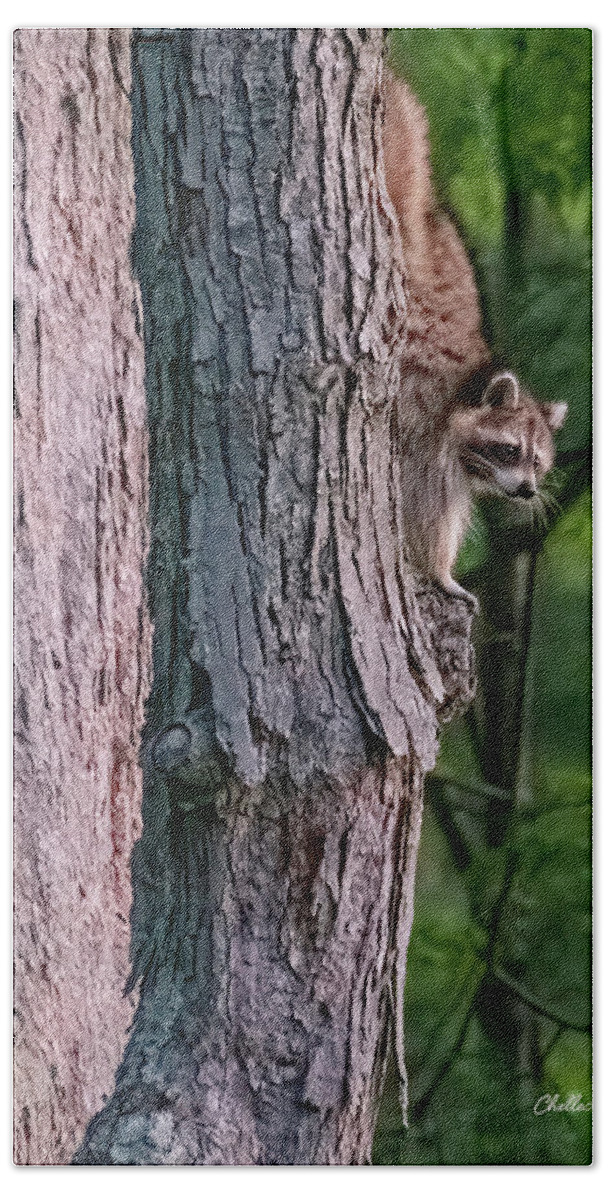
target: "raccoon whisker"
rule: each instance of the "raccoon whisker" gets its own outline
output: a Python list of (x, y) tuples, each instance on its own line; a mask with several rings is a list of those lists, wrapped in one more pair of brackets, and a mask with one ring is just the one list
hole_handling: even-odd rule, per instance
[(535, 534), (541, 534), (545, 532), (546, 528), (545, 511), (542, 503), (538, 503), (538, 497), (535, 497), (530, 507), (531, 507), (532, 529)]
[(555, 496), (551, 496), (546, 499), (545, 507), (547, 523), (548, 527), (554, 525), (560, 517), (563, 511), (563, 505), (559, 498)]
[(546, 532), (548, 521), (545, 506), (541, 496), (537, 494), (525, 503), (528, 515), (530, 532), (534, 534), (542, 534)]
[(551, 494), (547, 494), (542, 496), (544, 510), (548, 524), (552, 521), (556, 521), (562, 513), (562, 505), (557, 497)]
[(547, 532), (549, 525), (548, 515), (546, 509), (543, 507), (538, 507), (536, 511), (536, 519), (538, 531), (544, 534)]

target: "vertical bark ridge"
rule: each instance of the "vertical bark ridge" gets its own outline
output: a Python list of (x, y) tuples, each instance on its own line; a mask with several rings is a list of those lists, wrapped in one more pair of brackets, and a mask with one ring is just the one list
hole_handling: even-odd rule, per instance
[(145, 555), (146, 437), (139, 293), (131, 274), (130, 245), (134, 216), (133, 170), (130, 152), (129, 35), (125, 30), (21, 30), (15, 34), (15, 492), (17, 503), (15, 531), (15, 1160), (20, 1163), (67, 1163), (90, 1118), (110, 1090), (135, 1004), (122, 994), (129, 969), (130, 852), (140, 830), (141, 781), (138, 752), (148, 674), (149, 635), (142, 594), (142, 568)]

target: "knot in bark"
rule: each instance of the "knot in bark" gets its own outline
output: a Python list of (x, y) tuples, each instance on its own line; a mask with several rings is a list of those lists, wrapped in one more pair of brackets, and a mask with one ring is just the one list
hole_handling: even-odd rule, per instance
[(158, 735), (153, 745), (152, 758), (155, 768), (165, 776), (169, 789), (171, 800), (179, 809), (189, 811), (199, 806), (216, 802), (226, 794), (227, 758), (216, 740), (213, 714), (207, 709), (191, 711), (180, 722), (167, 727)]

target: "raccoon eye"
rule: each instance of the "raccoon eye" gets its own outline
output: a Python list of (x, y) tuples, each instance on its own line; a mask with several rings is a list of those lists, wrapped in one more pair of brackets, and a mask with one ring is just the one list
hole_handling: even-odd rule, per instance
[(519, 445), (499, 443), (495, 443), (490, 448), (492, 456), (497, 462), (506, 465), (515, 463), (519, 457), (520, 451)]

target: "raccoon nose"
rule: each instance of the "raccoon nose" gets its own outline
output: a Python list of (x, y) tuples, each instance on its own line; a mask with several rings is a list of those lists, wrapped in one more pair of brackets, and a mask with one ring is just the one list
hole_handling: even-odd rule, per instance
[(535, 494), (536, 490), (535, 486), (531, 483), (527, 481), (523, 481), (520, 485), (515, 493), (516, 496), (520, 498), (529, 499)]

